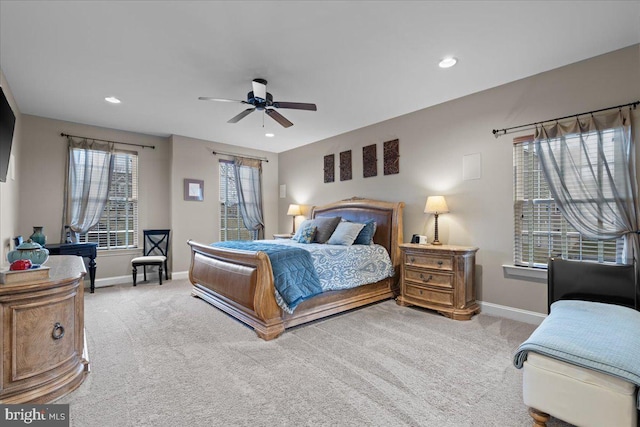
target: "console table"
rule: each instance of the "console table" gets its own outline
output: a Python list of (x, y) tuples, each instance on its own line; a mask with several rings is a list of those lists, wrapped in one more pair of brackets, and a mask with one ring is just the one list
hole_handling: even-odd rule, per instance
[(90, 293), (94, 293), (95, 285), (96, 264), (95, 259), (97, 255), (97, 248), (98, 244), (94, 242), (89, 242), (85, 243), (70, 243), (48, 244), (44, 247), (49, 250), (50, 255), (74, 255), (89, 259), (88, 268), (89, 266), (90, 284)]

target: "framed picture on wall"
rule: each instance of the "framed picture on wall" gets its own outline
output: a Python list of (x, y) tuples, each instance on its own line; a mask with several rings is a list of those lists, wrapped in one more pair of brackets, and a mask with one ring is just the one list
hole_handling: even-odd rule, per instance
[(204, 181), (202, 180), (184, 178), (184, 201), (203, 201), (204, 197)]
[(324, 183), (331, 183), (335, 181), (335, 154), (324, 155)]

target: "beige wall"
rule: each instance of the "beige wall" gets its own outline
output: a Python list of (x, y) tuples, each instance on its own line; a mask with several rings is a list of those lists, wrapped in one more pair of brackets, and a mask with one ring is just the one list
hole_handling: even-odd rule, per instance
[[(140, 158), (140, 229), (151, 227), (170, 227), (172, 231), (172, 272), (185, 272), (189, 265), (189, 251), (186, 242), (191, 239), (206, 243), (218, 240), (218, 157), (211, 155), (213, 150), (230, 151), (252, 156), (267, 156), (270, 162), (262, 164), (266, 236), (291, 230), (291, 218), (285, 215), (289, 203), (322, 204), (353, 196), (405, 201), (405, 242), (415, 233), (426, 234), (433, 238), (433, 217), (422, 212), (428, 195), (446, 195), (451, 212), (440, 217), (440, 240), (446, 243), (478, 246), (478, 297), (481, 301), (537, 312), (546, 312), (546, 285), (542, 282), (506, 278), (501, 265), (512, 263), (513, 228), (512, 207), (512, 139), (531, 131), (494, 138), (490, 130), (640, 100), (640, 46), (631, 47), (426, 109), (283, 153), (276, 154), (179, 136), (164, 138), (19, 114), (11, 96), (10, 100), (18, 118), (13, 150), (17, 165), (15, 180), (0, 184), (0, 236), (2, 243), (2, 262), (5, 266), (6, 246), (16, 234), (31, 235), (32, 225), (44, 225), (49, 243), (58, 241), (61, 222), (66, 145), (59, 132), (117, 141), (155, 145), (157, 150), (137, 148)], [(353, 149), (353, 180), (323, 184), (323, 156)], [(99, 253), (97, 279), (130, 276), (129, 259), (139, 252)], [(400, 139), (400, 175), (382, 175), (382, 141)], [(362, 178), (362, 147), (375, 143), (378, 149), (378, 177)], [(205, 180), (205, 200), (200, 202), (183, 201), (183, 178)], [(462, 156), (477, 153), (481, 155), (482, 177), (475, 180), (462, 180)], [(279, 199), (278, 184), (287, 184), (287, 198)], [(6, 91), (8, 85), (0, 71), (0, 82)], [(635, 122), (640, 118), (638, 109), (633, 115)], [(640, 134), (636, 125), (636, 140)]]
[[(405, 201), (404, 236), (407, 242), (413, 233), (426, 234), (433, 239), (433, 216), (423, 213), (427, 195), (445, 195), (451, 212), (439, 217), (439, 240), (449, 244), (472, 245), (480, 248), (477, 256), (478, 300), (541, 313), (546, 311), (546, 283), (506, 278), (501, 265), (512, 263), (513, 234), (512, 141), (514, 137), (533, 133), (529, 130), (495, 139), (491, 129), (514, 126), (626, 103), (640, 99), (640, 46), (627, 48), (383, 122), (280, 154), (279, 183), (287, 186), (287, 198), (279, 201), (279, 227), (281, 231), (289, 230), (291, 218), (283, 215), (289, 203), (322, 204), (353, 196)], [(340, 182), (337, 168), (335, 183), (323, 184), (323, 156), (335, 153), (337, 163), (339, 152), (352, 149), (353, 177), (351, 181)], [(382, 142), (398, 138), (400, 142), (400, 171), (398, 175), (384, 176), (382, 170)], [(362, 178), (362, 147), (376, 143), (378, 151), (378, 177)], [(462, 168), (463, 156), (478, 153), (481, 157), (481, 179), (463, 180)], [(640, 118), (640, 109), (633, 114), (636, 124)], [(636, 127), (636, 141), (640, 133)]]
[[(31, 234), (33, 225), (43, 225), (48, 244), (60, 242), (67, 148), (66, 139), (60, 136), (61, 132), (69, 134), (128, 143), (154, 145), (155, 149), (117, 145), (115, 147), (139, 152), (139, 242), (142, 243), (142, 229), (147, 228), (164, 228), (170, 226), (170, 152), (168, 138), (152, 136), (55, 120), (29, 115), (22, 115), (21, 154), (17, 169), (20, 185), (18, 229), (14, 232), (26, 238)], [(129, 251), (99, 252), (97, 262), (97, 279), (127, 276), (131, 275), (130, 259), (141, 254), (141, 250)]]
[[(263, 171), (263, 188), (265, 231), (265, 236), (270, 239), (272, 234), (277, 232), (278, 218), (278, 154), (248, 149), (218, 143), (174, 135), (171, 139), (172, 162), (171, 171), (171, 219), (173, 231), (173, 252), (174, 272), (187, 271), (190, 263), (190, 253), (187, 241), (191, 239), (203, 243), (211, 243), (219, 240), (219, 224), (220, 220), (218, 203), (219, 173), (218, 165), (219, 159), (229, 159), (229, 156), (213, 156), (212, 151), (222, 151), (242, 154), (248, 156), (265, 157), (270, 161), (262, 163)], [(204, 201), (185, 201), (183, 197), (183, 182), (185, 178), (204, 180)]]
[(21, 140), (22, 116), (14, 99), (9, 86), (1, 69), (0, 70), (0, 84), (16, 117), (11, 155), (14, 161), (10, 164), (6, 182), (0, 182), (0, 268), (5, 268), (9, 266), (6, 258), (7, 252), (13, 249), (12, 237), (18, 233), (19, 203), (19, 191), (20, 181), (19, 176), (15, 173), (16, 167), (21, 157)]
[[(170, 272), (187, 272), (190, 260), (187, 239), (209, 243), (218, 240), (219, 217), (217, 203), (218, 174), (217, 157), (212, 154), (213, 150), (231, 151), (253, 156), (267, 157), (270, 161), (263, 163), (263, 182), (266, 236), (277, 232), (278, 188), (278, 154), (245, 149), (217, 143), (176, 136), (166, 138), (97, 127), (27, 115), (23, 115), (21, 139), (22, 155), (17, 163), (17, 177), (20, 181), (20, 197), (15, 197), (16, 226), (6, 233), (6, 241), (18, 234), (28, 238), (34, 225), (43, 225), (49, 243), (60, 242), (66, 154), (66, 140), (60, 136), (60, 132), (121, 142), (154, 145), (155, 149), (124, 146), (120, 148), (136, 150), (139, 156), (139, 229), (167, 227), (171, 229)], [(116, 283), (130, 280), (130, 259), (140, 254), (142, 250), (128, 251), (99, 252), (97, 262), (97, 279), (115, 279)], [(205, 180), (205, 200), (201, 202), (183, 201), (183, 181), (184, 177)]]

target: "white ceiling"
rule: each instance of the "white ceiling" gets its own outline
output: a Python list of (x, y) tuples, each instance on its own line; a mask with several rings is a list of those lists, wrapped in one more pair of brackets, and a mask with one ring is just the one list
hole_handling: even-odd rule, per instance
[[(640, 1), (331, 1), (228, 1), (0, 1), (0, 64), (21, 112), (55, 119), (157, 135), (175, 134), (269, 151), (277, 153), (640, 42)], [(244, 100), (254, 78), (266, 78), (274, 100), (317, 103), (318, 111), (278, 110), (295, 124), (286, 130), (263, 113), (253, 113), (234, 125), (225, 122), (247, 107), (240, 104), (198, 101), (200, 95)], [(459, 58), (459, 64), (448, 70), (439, 69), (436, 63), (448, 54)], [(117, 106), (104, 101), (105, 96), (116, 96), (123, 101)], [(269, 130), (276, 134), (275, 139), (263, 136)]]

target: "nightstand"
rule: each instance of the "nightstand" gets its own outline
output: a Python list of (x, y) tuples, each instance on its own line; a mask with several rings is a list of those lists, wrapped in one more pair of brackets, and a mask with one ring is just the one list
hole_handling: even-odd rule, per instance
[(475, 302), (476, 293), (474, 280), (475, 272), (475, 254), (479, 248), (471, 247), (440, 245), (400, 244), (402, 258), (400, 288), (400, 295), (397, 299), (397, 304), (404, 306), (414, 305), (438, 311), (441, 314), (456, 320), (469, 320), (475, 314), (480, 312), (480, 306)]
[(273, 235), (273, 239), (289, 239), (294, 236), (293, 235), (289, 233), (285, 233), (287, 234), (275, 234)]

